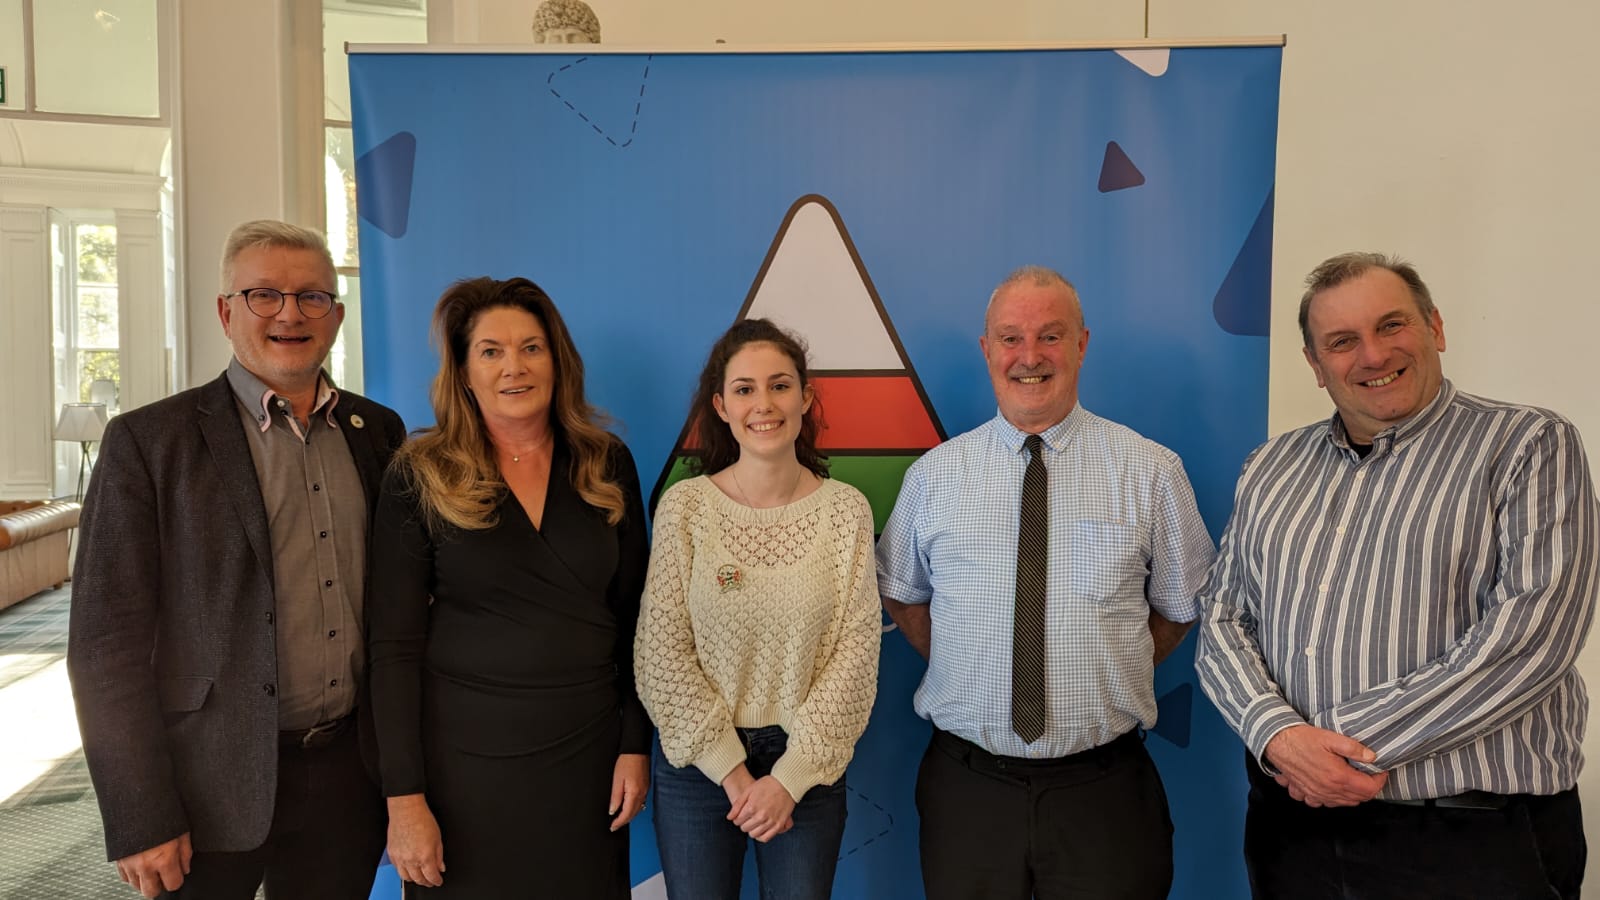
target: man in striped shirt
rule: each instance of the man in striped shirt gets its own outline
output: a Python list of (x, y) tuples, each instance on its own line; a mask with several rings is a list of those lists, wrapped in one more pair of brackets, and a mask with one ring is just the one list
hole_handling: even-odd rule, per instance
[(1254, 894), (1268, 898), (1579, 897), (1586, 849), (1576, 786), (1588, 703), (1574, 663), (1590, 625), (1600, 579), (1596, 499), (1580, 437), (1570, 422), (1549, 411), (1467, 395), (1443, 379), (1439, 354), (1446, 348), (1442, 320), (1414, 267), (1381, 254), (1353, 253), (1331, 258), (1310, 274), (1299, 317), (1307, 360), (1338, 409), (1331, 419), (1268, 440), (1243, 465), (1233, 514), (1201, 600), (1204, 610), (1196, 663), (1202, 685), (1252, 755), (1244, 852)]

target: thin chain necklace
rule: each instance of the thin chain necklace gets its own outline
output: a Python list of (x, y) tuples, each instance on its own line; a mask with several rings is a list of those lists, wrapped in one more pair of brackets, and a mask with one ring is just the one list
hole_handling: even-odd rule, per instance
[(522, 455), (527, 455), (535, 451), (552, 442), (554, 437), (553, 432), (549, 432), (544, 439), (536, 443), (531, 447), (518, 453), (513, 453), (508, 450), (502, 450), (502, 452), (509, 454), (514, 463), (519, 462)]
[(797, 464), (796, 475), (787, 494), (782, 502), (775, 504), (771, 507), (759, 507), (751, 501), (740, 483), (736, 466), (730, 467), (730, 471), (741, 499), (748, 508), (775, 508), (789, 505), (797, 491), (800, 480), (805, 471), (805, 467)]

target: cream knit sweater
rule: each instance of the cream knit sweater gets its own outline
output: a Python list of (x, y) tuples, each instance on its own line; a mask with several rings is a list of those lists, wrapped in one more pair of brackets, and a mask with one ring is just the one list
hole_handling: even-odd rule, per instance
[(676, 767), (693, 764), (718, 785), (747, 756), (734, 729), (780, 725), (788, 735), (787, 750), (771, 772), (797, 802), (813, 785), (834, 783), (844, 771), (865, 728), (876, 693), (881, 626), (873, 550), (873, 522), (869, 504), (858, 489), (828, 478), (811, 494), (779, 508), (755, 509), (734, 502), (703, 476), (675, 484), (658, 503), (649, 571), (635, 641), (635, 671), (639, 695), (660, 733), (665, 757)]

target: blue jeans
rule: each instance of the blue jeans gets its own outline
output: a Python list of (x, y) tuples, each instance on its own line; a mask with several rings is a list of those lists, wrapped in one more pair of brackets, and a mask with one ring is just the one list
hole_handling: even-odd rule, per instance
[[(653, 756), (653, 821), (668, 895), (675, 900), (738, 900), (748, 837), (726, 817), (731, 806), (723, 789), (694, 767), (675, 768), (666, 761), (658, 745)], [(765, 843), (754, 842), (761, 900), (826, 900), (830, 896), (846, 819), (845, 777), (832, 784), (812, 787), (793, 810), (793, 828)], [(757, 780), (768, 774), (787, 746), (787, 735), (779, 726), (737, 730), (747, 752), (746, 767)]]

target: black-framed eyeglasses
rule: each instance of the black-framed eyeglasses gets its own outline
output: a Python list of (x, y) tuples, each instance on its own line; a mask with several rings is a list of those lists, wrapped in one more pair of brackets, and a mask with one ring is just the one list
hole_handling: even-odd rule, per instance
[(302, 315), (311, 319), (318, 319), (326, 316), (332, 310), (338, 295), (327, 291), (313, 290), (294, 292), (283, 292), (270, 288), (255, 288), (230, 293), (224, 296), (230, 299), (235, 296), (243, 296), (248, 309), (257, 316), (269, 318), (277, 315), (284, 305), (286, 297), (293, 296)]

